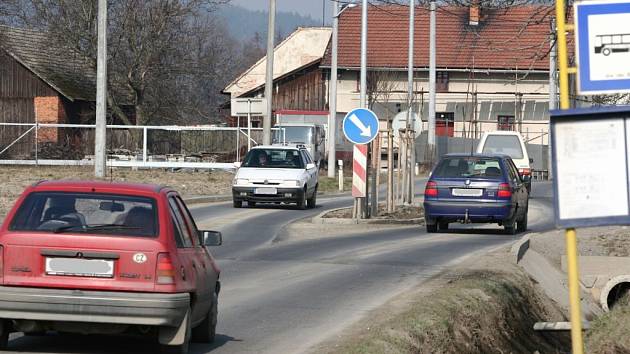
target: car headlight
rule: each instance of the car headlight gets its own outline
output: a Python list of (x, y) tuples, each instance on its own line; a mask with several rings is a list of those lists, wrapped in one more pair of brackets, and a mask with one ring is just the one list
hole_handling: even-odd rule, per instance
[(289, 180), (284, 182), (289, 186), (294, 186), (298, 187), (302, 185), (301, 184), (299, 180)]
[(234, 180), (234, 184), (237, 185), (244, 185), (249, 183), (248, 179), (244, 179), (238, 178)]

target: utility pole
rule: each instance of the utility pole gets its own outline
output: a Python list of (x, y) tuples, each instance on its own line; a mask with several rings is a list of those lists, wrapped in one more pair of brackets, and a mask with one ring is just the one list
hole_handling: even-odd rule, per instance
[(415, 147), (413, 143), (415, 135), (413, 131), (414, 129), (414, 124), (413, 120), (414, 116), (413, 104), (414, 86), (413, 88), (414, 70), (414, 45), (415, 5), (415, 0), (409, 0), (409, 21), (408, 66), (408, 88), (407, 99), (408, 109), (407, 113), (406, 136), (410, 145), (410, 153), (408, 157), (406, 172), (408, 176), (408, 182), (409, 186), (405, 191), (405, 201), (410, 204), (413, 202), (414, 167), (415, 163), (415, 155), (414, 153)]
[[(555, 18), (551, 21), (550, 44), (551, 47), (550, 52), (550, 62), (549, 85), (549, 110), (553, 110), (558, 108), (557, 94), (558, 90), (557, 61), (556, 29)], [(551, 130), (551, 125), (549, 122), (547, 138), (548, 136), (548, 179), (552, 179), (551, 152), (551, 138), (550, 134)]]
[(332, 2), (333, 17), (332, 50), (332, 58), (330, 80), (329, 115), (328, 142), (329, 140), (328, 153), (328, 178), (335, 178), (336, 156), (336, 131), (337, 127), (336, 122), (337, 106), (336, 108), (337, 98), (337, 83), (338, 49), (338, 30), (339, 4), (336, 0)]
[(427, 151), (429, 154), (428, 158), (431, 164), (434, 162), (436, 151), (435, 125), (436, 115), (436, 0), (430, 0), (430, 36), (429, 75), (429, 94), (428, 141), (428, 146)]
[(107, 108), (106, 104), (107, 86), (107, 0), (99, 0), (98, 5), (98, 25), (97, 34), (98, 38), (97, 43), (97, 61), (96, 114), (95, 137), (95, 177), (100, 178), (105, 177), (106, 165), (106, 112)]
[[(366, 95), (367, 91), (367, 41), (368, 1), (364, 0), (362, 2), (362, 11), (361, 34), (361, 49), (360, 72), (360, 108), (368, 108), (367, 105)], [(364, 217), (367, 211), (367, 197), (358, 203), (358, 215)], [(366, 170), (366, 181), (369, 180), (369, 174)], [(369, 162), (368, 164), (365, 166), (369, 166)]]
[(275, 18), (276, 6), (276, 0), (269, 0), (268, 35), (267, 43), (266, 68), (265, 98), (267, 101), (267, 110), (266, 114), (263, 118), (263, 144), (267, 145), (271, 144), (271, 124), (273, 108), (273, 73), (274, 51)]

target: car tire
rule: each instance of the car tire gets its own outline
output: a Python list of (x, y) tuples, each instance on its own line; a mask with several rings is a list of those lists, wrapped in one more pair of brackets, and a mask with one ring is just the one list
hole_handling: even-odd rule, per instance
[(0, 350), (4, 350), (8, 348), (9, 336), (11, 332), (11, 323), (7, 320), (0, 320)]
[(602, 54), (605, 56), (607, 56), (611, 54), (611, 50), (609, 48), (605, 48), (602, 50)]
[(521, 219), (517, 221), (517, 232), (524, 232), (527, 230), (528, 222), (528, 208), (526, 208), (524, 215)]
[(256, 202), (250, 201), (247, 202), (248, 206), (249, 207), (256, 207)]
[(297, 202), (297, 208), (301, 210), (305, 210), (307, 206), (307, 198), (306, 193), (306, 189), (305, 187), (304, 192), (301, 197)]
[(429, 233), (433, 233), (437, 232), (438, 228), (438, 224), (436, 223), (434, 224), (426, 224), (426, 231)]
[(316, 187), (313, 193), (312, 197), (307, 200), (307, 204), (308, 208), (315, 208), (316, 206), (317, 191), (317, 187)]
[(512, 220), (504, 224), (504, 230), (506, 234), (511, 235), (515, 235), (517, 227), (516, 226), (516, 221)]
[(233, 207), (236, 208), (241, 208), (243, 203), (242, 201), (238, 201), (234, 200), (233, 203)]
[(192, 311), (189, 307), (186, 322), (185, 338), (183, 343), (179, 345), (160, 345), (160, 352), (163, 354), (188, 354), (189, 350), (190, 341), (192, 334), (191, 324)]
[(210, 343), (214, 342), (216, 334), (216, 329), (218, 314), (218, 294), (215, 292), (213, 292), (213, 296), (212, 303), (211, 307), (203, 321), (196, 327), (192, 331), (192, 341), (199, 343)]
[(449, 223), (447, 222), (440, 222), (436, 225), (438, 225), (438, 229), (444, 231), (449, 229)]

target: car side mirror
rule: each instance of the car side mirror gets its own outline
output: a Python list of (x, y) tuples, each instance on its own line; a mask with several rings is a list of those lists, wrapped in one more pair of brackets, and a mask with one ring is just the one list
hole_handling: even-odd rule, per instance
[(306, 169), (309, 170), (314, 168), (317, 166), (313, 163), (309, 163), (306, 165)]
[(221, 232), (215, 231), (201, 230), (199, 231), (200, 241), (201, 239), (203, 245), (206, 246), (218, 246), (222, 245), (222, 236)]
[(531, 176), (529, 175), (520, 175), (521, 180), (526, 183), (530, 181), (531, 180)]
[(237, 161), (233, 163), (234, 167), (237, 168), (237, 169), (241, 167), (241, 162)]

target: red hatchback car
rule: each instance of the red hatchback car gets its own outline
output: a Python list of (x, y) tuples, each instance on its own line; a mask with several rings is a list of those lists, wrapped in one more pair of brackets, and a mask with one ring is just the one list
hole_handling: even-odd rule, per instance
[(221, 245), (221, 234), (213, 231), (199, 231), (189, 211), (176, 191), (156, 185), (61, 181), (38, 183), (26, 189), (0, 228), (0, 350), (7, 347), (9, 333), (14, 332), (37, 333), (53, 331), (89, 334), (135, 334), (155, 336), (165, 352), (187, 353), (189, 341), (210, 342), (214, 340), (217, 317), (217, 300), (220, 289), (219, 268), (206, 246)]

